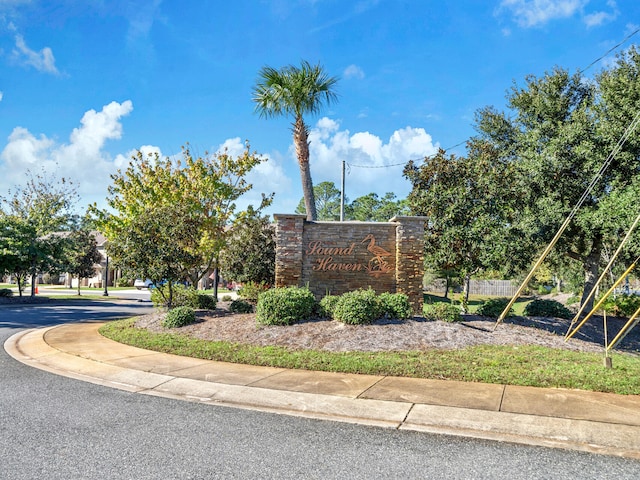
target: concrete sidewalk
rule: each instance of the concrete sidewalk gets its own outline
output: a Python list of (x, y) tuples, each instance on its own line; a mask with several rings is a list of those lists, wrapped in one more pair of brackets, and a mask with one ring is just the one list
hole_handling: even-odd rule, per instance
[(97, 331), (103, 323), (81, 323), (23, 331), (6, 340), (5, 350), (16, 359), (28, 365), (57, 374), (131, 392), (210, 404), (223, 405), (315, 418), (394, 428), (464, 436), (534, 445), (565, 448), (640, 459), (640, 396), (627, 396), (560, 389), (547, 389), (489, 384), (305, 371), (224, 363), (159, 353), (119, 344), (101, 336)]

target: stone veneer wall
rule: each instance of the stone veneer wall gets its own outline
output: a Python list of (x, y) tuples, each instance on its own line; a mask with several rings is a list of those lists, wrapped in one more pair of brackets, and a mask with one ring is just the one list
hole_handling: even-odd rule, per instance
[(395, 217), (388, 222), (307, 222), (304, 215), (289, 215), (275, 214), (277, 247), (276, 252), (276, 286), (307, 286), (319, 299), (328, 293), (337, 295), (360, 288), (372, 288), (377, 292), (399, 292), (407, 294), (416, 313), (420, 313), (423, 301), (422, 295), (424, 232), (425, 217)]

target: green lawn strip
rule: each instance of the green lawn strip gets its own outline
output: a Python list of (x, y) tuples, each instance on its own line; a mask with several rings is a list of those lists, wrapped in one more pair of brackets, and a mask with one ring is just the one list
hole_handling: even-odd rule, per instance
[(118, 342), (146, 349), (190, 357), (245, 364), (320, 371), (452, 380), (543, 387), (568, 388), (624, 394), (640, 394), (640, 358), (621, 354), (613, 354), (613, 369), (604, 369), (602, 355), (553, 349), (535, 346), (478, 346), (457, 350), (440, 350), (389, 352), (330, 352), (310, 350), (299, 350), (273, 346), (261, 347), (218, 341), (206, 341), (174, 333), (156, 333), (134, 327), (135, 318), (107, 323), (99, 330), (102, 335)]
[[(425, 303), (435, 303), (442, 302), (460, 305), (460, 293), (449, 294), (449, 298), (444, 298), (441, 294), (431, 293), (425, 293), (423, 296)], [(468, 301), (469, 313), (475, 313), (482, 304), (487, 300), (495, 298), (508, 298), (506, 297), (471, 294)], [(532, 301), (532, 298), (526, 297), (521, 297), (517, 299), (512, 308), (515, 316), (523, 316), (526, 305)]]

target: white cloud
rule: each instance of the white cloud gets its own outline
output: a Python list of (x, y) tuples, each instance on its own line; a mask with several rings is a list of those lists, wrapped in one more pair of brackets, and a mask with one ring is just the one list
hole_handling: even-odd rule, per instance
[(3, 97), (3, 93), (4, 92), (0, 91), (0, 101), (2, 101)]
[[(274, 205), (269, 209), (269, 213), (286, 213), (294, 210), (284, 206), (292, 199), (287, 198), (292, 189), (292, 179), (288, 177), (282, 165), (282, 159), (275, 155), (260, 155), (266, 160), (259, 164), (247, 175), (246, 180), (253, 185), (253, 189), (245, 194), (236, 202), (239, 208), (244, 209), (250, 204), (255, 207), (259, 206), (262, 198), (262, 194), (269, 195), (272, 193), (276, 193)], [(218, 146), (215, 152), (220, 153), (226, 149), (227, 153), (234, 157), (242, 155), (245, 150), (245, 144), (238, 136), (227, 140)]]
[(59, 72), (55, 65), (55, 59), (51, 48), (47, 47), (44, 48), (38, 52), (29, 48), (21, 35), (16, 35), (15, 39), (16, 47), (13, 51), (14, 58), (21, 64), (31, 66), (42, 72), (55, 74), (59, 74)]
[(581, 11), (584, 6), (588, 3), (588, 0), (502, 0), (498, 10), (507, 10), (511, 12), (516, 22), (520, 25), (526, 27), (532, 27), (545, 24), (552, 20), (559, 19), (568, 18)]
[(162, 153), (159, 147), (151, 145), (143, 145), (137, 149), (131, 150), (125, 154), (117, 154), (113, 162), (116, 169), (125, 170), (128, 166), (131, 160), (137, 155), (138, 151), (142, 152), (143, 157), (155, 156), (156, 153), (160, 159), (162, 157)]
[(358, 66), (354, 64), (351, 64), (353, 65), (349, 65), (344, 71), (343, 74), (346, 79), (352, 79), (350, 78), (359, 79), (363, 79), (365, 76), (364, 71)]
[(109, 182), (109, 175), (115, 171), (117, 161), (123, 160), (119, 154), (115, 163), (104, 149), (106, 141), (121, 138), (122, 134), (121, 118), (129, 114), (134, 109), (130, 100), (122, 103), (113, 102), (104, 106), (100, 112), (89, 110), (83, 115), (80, 126), (71, 131), (68, 143), (62, 144), (43, 135), (37, 137), (23, 127), (16, 127), (8, 138), (8, 142), (0, 154), (0, 189), (5, 191), (15, 185), (20, 185), (27, 170), (36, 172), (45, 171), (54, 171), (59, 177), (68, 177), (79, 185), (79, 194), (89, 202), (106, 198), (106, 189)]
[(590, 14), (584, 16), (584, 21), (587, 26), (590, 27), (598, 26), (612, 21), (616, 19), (620, 13), (614, 0), (607, 0), (607, 6), (612, 10), (609, 12), (601, 11)]
[[(351, 201), (358, 197), (372, 192), (382, 195), (387, 192), (394, 192), (399, 198), (403, 198), (410, 192), (410, 184), (402, 175), (403, 166), (411, 159), (419, 159), (436, 153), (439, 145), (433, 143), (432, 137), (422, 128), (406, 127), (395, 131), (386, 142), (378, 136), (369, 132), (359, 132), (352, 134), (347, 130), (341, 130), (338, 122), (325, 117), (319, 120), (316, 125), (310, 132), (310, 156), (312, 176), (315, 184), (325, 181), (333, 181), (336, 185), (340, 185), (341, 177), (341, 164), (343, 160), (347, 163), (346, 194)], [(301, 197), (299, 193), (297, 202)], [(291, 152), (293, 157), (293, 146)]]

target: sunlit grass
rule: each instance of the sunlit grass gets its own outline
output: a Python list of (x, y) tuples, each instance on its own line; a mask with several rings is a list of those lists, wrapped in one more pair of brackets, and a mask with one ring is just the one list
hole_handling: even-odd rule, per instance
[[(424, 294), (424, 303), (436, 303), (440, 302), (451, 303), (459, 305), (461, 302), (461, 294), (457, 293), (450, 293), (447, 299), (440, 294), (428, 292)], [(470, 294), (468, 303), (469, 311), (471, 314), (475, 313), (482, 304), (489, 299), (502, 298), (499, 296)], [(532, 302), (532, 298), (526, 297), (521, 297), (516, 300), (513, 307), (514, 315), (521, 316), (524, 314), (524, 309), (528, 303)]]
[(334, 352), (294, 349), (273, 346), (263, 347), (217, 341), (207, 341), (173, 333), (156, 333), (134, 327), (135, 319), (107, 323), (99, 330), (104, 336), (119, 342), (151, 350), (198, 358), (236, 363), (287, 368), (349, 373), (453, 380), (542, 387), (570, 388), (624, 394), (640, 394), (640, 358), (616, 353), (612, 356), (613, 368), (604, 369), (602, 355), (561, 350), (537, 346), (478, 346), (455, 350), (430, 349), (425, 351), (379, 352)]

